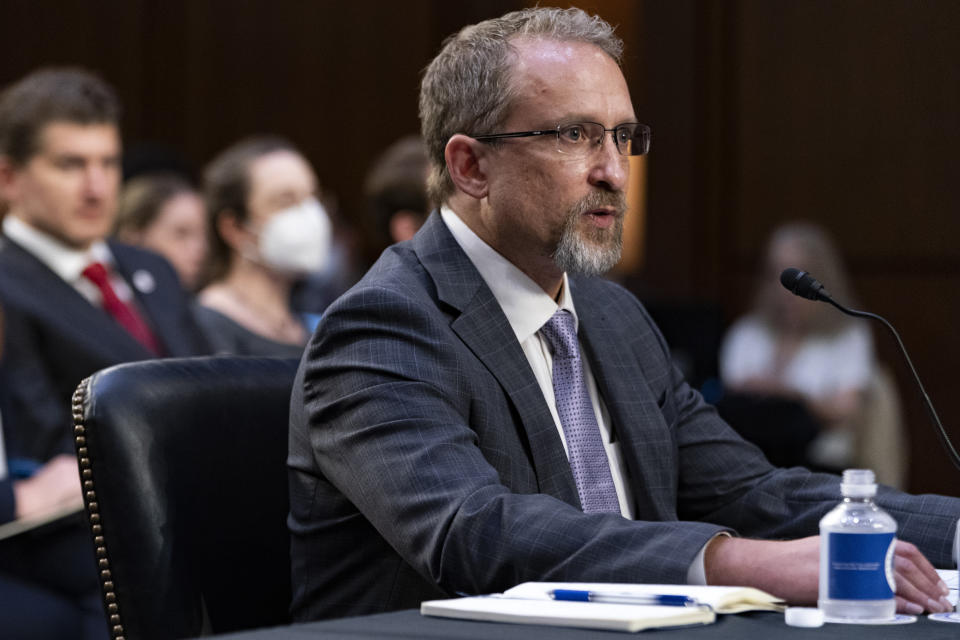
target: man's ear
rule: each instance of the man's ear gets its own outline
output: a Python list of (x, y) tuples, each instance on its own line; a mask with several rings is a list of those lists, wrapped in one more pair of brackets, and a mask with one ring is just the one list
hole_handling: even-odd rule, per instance
[(459, 190), (476, 199), (481, 199), (487, 196), (488, 191), (487, 174), (483, 171), (481, 161), (490, 148), (471, 137), (461, 134), (456, 134), (449, 139), (445, 148), (445, 159), (448, 171), (453, 182)]

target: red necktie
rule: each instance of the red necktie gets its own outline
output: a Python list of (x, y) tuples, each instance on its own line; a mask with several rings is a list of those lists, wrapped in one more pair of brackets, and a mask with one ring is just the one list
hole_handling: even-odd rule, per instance
[(160, 355), (161, 351), (159, 344), (149, 327), (135, 308), (120, 299), (111, 285), (105, 266), (97, 261), (89, 265), (83, 270), (82, 275), (95, 284), (101, 293), (103, 308), (125, 329), (136, 339), (148, 349), (156, 355)]

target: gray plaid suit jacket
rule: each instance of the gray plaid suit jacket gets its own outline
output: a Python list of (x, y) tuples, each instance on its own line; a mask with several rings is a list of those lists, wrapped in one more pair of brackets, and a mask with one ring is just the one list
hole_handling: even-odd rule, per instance
[[(839, 478), (798, 469), (777, 469), (719, 418), (672, 366), (665, 342), (637, 298), (606, 280), (571, 278), (571, 290), (580, 319), (580, 336), (621, 446), (636, 502), (636, 522), (612, 514), (584, 514), (555, 424), (523, 352), (491, 291), (435, 212), (412, 241), (389, 248), (362, 281), (331, 306), (305, 352), (292, 399), (290, 449), (293, 617), (304, 620), (413, 607), (426, 598), (500, 591), (527, 579), (683, 583), (692, 560), (710, 538), (724, 529), (749, 537), (786, 538), (815, 534), (819, 518), (839, 500)], [(901, 525), (901, 536), (918, 544), (936, 565), (948, 566), (954, 524), (960, 515), (960, 500), (935, 496), (912, 497), (885, 489), (880, 500)]]

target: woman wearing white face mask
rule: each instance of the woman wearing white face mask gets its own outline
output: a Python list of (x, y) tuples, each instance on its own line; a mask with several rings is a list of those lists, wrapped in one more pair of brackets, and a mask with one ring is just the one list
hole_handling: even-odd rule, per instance
[(289, 308), (290, 291), (297, 279), (322, 268), (329, 252), (332, 233), (329, 217), (316, 198), (317, 179), (308, 162), (290, 143), (278, 138), (257, 137), (239, 142), (223, 152), (212, 161), (203, 175), (210, 243), (205, 284), (198, 297), (197, 318), (217, 352), (244, 355), (299, 357), (316, 320), (297, 315)]

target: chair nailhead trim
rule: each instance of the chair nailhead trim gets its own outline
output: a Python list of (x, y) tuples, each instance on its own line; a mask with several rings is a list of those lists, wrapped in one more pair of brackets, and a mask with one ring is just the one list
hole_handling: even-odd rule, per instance
[(113, 640), (125, 640), (124, 631), (121, 621), (119, 605), (111, 572), (107, 549), (103, 535), (99, 506), (94, 488), (93, 472), (86, 437), (86, 429), (83, 423), (84, 413), (83, 409), (89, 390), (91, 379), (87, 377), (79, 384), (72, 397), (72, 410), (75, 426), (74, 432), (79, 464), (84, 490), (84, 499), (98, 560), (101, 584), (104, 594), (105, 609), (111, 626), (111, 635)]

